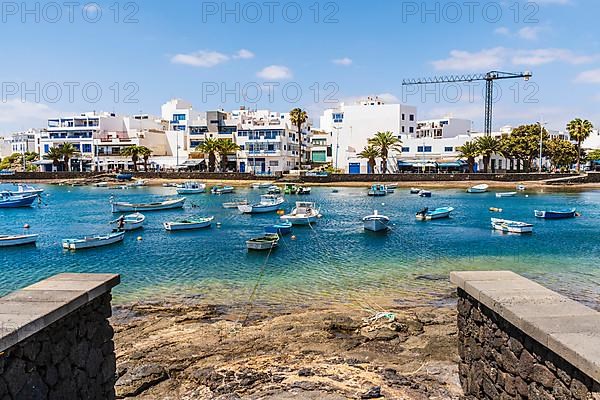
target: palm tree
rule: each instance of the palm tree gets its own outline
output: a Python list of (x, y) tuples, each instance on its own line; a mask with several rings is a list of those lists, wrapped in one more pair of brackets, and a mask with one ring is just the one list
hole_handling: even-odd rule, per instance
[(230, 140), (226, 139), (218, 139), (218, 152), (220, 156), (221, 170), (223, 173), (226, 170), (228, 161), (228, 154), (235, 154), (239, 149), (240, 151), (240, 146)]
[(140, 152), (139, 152), (143, 159), (144, 167), (144, 169), (147, 173), (148, 169), (148, 163), (149, 159), (153, 152), (152, 150), (144, 146), (139, 146), (140, 150)]
[(64, 144), (60, 146), (60, 152), (61, 152), (64, 164), (67, 171), (70, 171), (70, 161), (78, 152), (76, 148), (70, 143), (62, 143)]
[(54, 166), (57, 167), (62, 164), (61, 163), (63, 158), (63, 155), (60, 148), (58, 147), (52, 146), (54, 147), (49, 148), (47, 152), (43, 157), (43, 158), (48, 160), (52, 160)]
[(209, 172), (215, 172), (216, 159), (216, 155), (219, 151), (219, 140), (212, 138), (208, 138), (200, 145), (196, 149), (196, 150), (205, 154), (208, 154), (209, 158)]
[(369, 168), (371, 172), (371, 173), (375, 173), (376, 162), (376, 158), (380, 156), (379, 150), (375, 147), (371, 145), (367, 145), (369, 146), (364, 147), (363, 151), (358, 154), (358, 157), (369, 160), (368, 161)]
[(383, 132), (377, 132), (376, 135), (368, 140), (368, 144), (373, 146), (379, 151), (379, 155), (382, 159), (382, 167), (381, 169), (383, 174), (387, 173), (387, 164), (389, 152), (393, 150), (394, 151), (401, 152), (401, 140), (390, 131)]
[(127, 147), (126, 147), (121, 150), (120, 155), (126, 157), (130, 157), (133, 163), (133, 170), (137, 172), (137, 163), (139, 160), (140, 155), (142, 155), (144, 147), (142, 146), (132, 145)]
[(303, 157), (302, 138), (302, 125), (307, 122), (308, 118), (308, 113), (300, 108), (294, 108), (290, 113), (290, 120), (293, 125), (296, 126), (297, 130), (299, 145), (299, 160), (300, 158), (299, 166), (299, 170), (301, 167)]
[(479, 154), (483, 156), (484, 168), (484, 173), (488, 172), (491, 156), (501, 151), (501, 144), (499, 140), (491, 136), (485, 136), (479, 137), (474, 141), (479, 150)]
[(582, 142), (586, 140), (590, 135), (593, 129), (593, 126), (591, 122), (587, 120), (583, 120), (579, 118), (576, 118), (568, 123), (566, 128), (570, 135), (570, 139), (577, 141), (577, 172), (580, 172), (581, 160), (581, 148)]
[(475, 158), (479, 156), (480, 154), (479, 146), (475, 142), (471, 141), (466, 141), (463, 145), (456, 148), (459, 153), (459, 157), (467, 159), (467, 161), (469, 168), (469, 172), (474, 172)]

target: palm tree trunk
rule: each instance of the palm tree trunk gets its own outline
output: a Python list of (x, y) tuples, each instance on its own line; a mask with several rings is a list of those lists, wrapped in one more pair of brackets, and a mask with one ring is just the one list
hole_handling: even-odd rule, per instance
[(298, 169), (301, 170), (302, 160), (302, 142), (301, 125), (298, 125), (298, 131), (299, 149), (299, 162)]
[(577, 172), (580, 173), (580, 169), (581, 153), (581, 139), (579, 139), (578, 141), (577, 152), (578, 150), (577, 159)]

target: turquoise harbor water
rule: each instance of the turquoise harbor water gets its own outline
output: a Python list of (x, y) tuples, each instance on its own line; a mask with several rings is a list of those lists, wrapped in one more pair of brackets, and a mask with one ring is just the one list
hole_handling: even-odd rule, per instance
[[(37, 247), (0, 249), (0, 295), (60, 272), (109, 272), (122, 274), (122, 283), (115, 291), (116, 302), (184, 296), (204, 297), (212, 301), (233, 302), (247, 301), (254, 292), (253, 300), (301, 304), (321, 300), (329, 301), (360, 302), (380, 296), (419, 296), (424, 299), (435, 299), (451, 290), (447, 277), (450, 270), (479, 269), (509, 269), (523, 274), (588, 304), (598, 304), (600, 273), (598, 262), (600, 254), (600, 191), (561, 193), (529, 193), (513, 198), (496, 199), (494, 193), (468, 194), (461, 190), (434, 190), (432, 199), (425, 199), (409, 194), (407, 189), (398, 189), (395, 194), (376, 199), (367, 197), (365, 188), (340, 188), (337, 194), (330, 188), (313, 188), (313, 195), (301, 198), (317, 202), (324, 216), (315, 227), (295, 227), (296, 241), (287, 236), (271, 255), (246, 252), (245, 239), (262, 234), (264, 225), (275, 222), (277, 215), (247, 216), (221, 207), (222, 202), (243, 198), (258, 200), (261, 190), (238, 189), (236, 194), (220, 196), (207, 195), (189, 196), (185, 210), (147, 213), (145, 229), (128, 234), (123, 243), (103, 248), (74, 252), (62, 251), (60, 239), (110, 231), (108, 223), (113, 217), (108, 200), (112, 194), (123, 201), (146, 202), (175, 195), (174, 189), (158, 187), (117, 190), (84, 187), (44, 186), (44, 206), (27, 209), (0, 209), (0, 230), (2, 234), (21, 233), (23, 224), (31, 224), (31, 233), (41, 234)], [(184, 215), (215, 216), (222, 227), (188, 233), (166, 233), (161, 222)], [(535, 222), (534, 235), (526, 236), (500, 234), (490, 229), (490, 216)], [(371, 234), (363, 231), (361, 218), (375, 209), (389, 216), (395, 224), (389, 234)], [(573, 220), (555, 221), (535, 220), (533, 209), (576, 207), (583, 216)], [(447, 205), (457, 208), (451, 219), (423, 223), (415, 220), (414, 213), (424, 206), (434, 207)], [(489, 212), (491, 206), (504, 208), (502, 215)], [(286, 211), (298, 197), (287, 196)]]

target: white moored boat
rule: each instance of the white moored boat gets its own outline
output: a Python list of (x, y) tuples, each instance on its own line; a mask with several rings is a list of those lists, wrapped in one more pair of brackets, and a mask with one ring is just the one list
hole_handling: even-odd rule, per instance
[(368, 196), (378, 197), (385, 196), (388, 194), (388, 190), (386, 186), (382, 184), (376, 184), (372, 185), (368, 192)]
[(29, 235), (0, 235), (0, 247), (5, 247), (16, 246), (27, 245), (36, 243), (39, 235), (35, 234)]
[(274, 184), (271, 182), (255, 182), (257, 183), (253, 183), (251, 186), (252, 189), (266, 189), (272, 186)]
[(202, 229), (210, 227), (214, 221), (214, 217), (207, 218), (185, 219), (163, 223), (165, 230), (170, 231), (176, 231), (191, 230)]
[(294, 225), (309, 225), (316, 222), (319, 217), (321, 216), (314, 202), (297, 202), (295, 207), (290, 214), (285, 215), (281, 216), (281, 219), (290, 222)]
[(517, 192), (504, 192), (500, 193), (496, 193), (496, 197), (498, 198), (509, 197), (515, 197), (517, 194)]
[(364, 217), (363, 220), (364, 229), (375, 232), (384, 231), (389, 230), (389, 220), (388, 216), (380, 215), (377, 210), (374, 210), (374, 214)]
[(498, 230), (503, 232), (524, 234), (522, 233), (532, 233), (533, 229), (533, 225), (528, 223), (506, 220), (503, 219), (491, 218), (491, 224), (493, 229)]
[(172, 209), (181, 208), (183, 207), (186, 200), (185, 196), (184, 198), (169, 200), (163, 202), (149, 203), (139, 203), (117, 202), (112, 202), (112, 213), (123, 212), (151, 211), (156, 211)]
[(416, 219), (424, 221), (434, 220), (437, 219), (448, 218), (453, 211), (454, 211), (454, 207), (442, 207), (431, 210), (429, 208), (425, 208), (420, 211), (416, 213)]
[(40, 189), (27, 185), (22, 184), (18, 184), (17, 186), (17, 190), (15, 191), (10, 191), (11, 193), (21, 195), (38, 195), (44, 192), (44, 189)]
[(489, 187), (489, 185), (485, 184), (480, 184), (482, 185), (478, 185), (471, 187), (468, 189), (467, 190), (468, 193), (484, 193), (488, 191)]
[(276, 195), (271, 195), (267, 194), (262, 196), (260, 202), (256, 204), (246, 205), (239, 205), (238, 208), (239, 211), (246, 214), (253, 214), (273, 212), (279, 210), (281, 205), (285, 202), (284, 197)]
[(235, 189), (234, 188), (233, 186), (229, 186), (217, 185), (218, 186), (214, 186), (211, 190), (211, 193), (219, 195), (233, 193)]
[(196, 182), (193, 182), (189, 181), (191, 182), (187, 182), (183, 185), (184, 186), (176, 189), (177, 193), (181, 195), (188, 195), (199, 194), (204, 193), (206, 189), (206, 185), (204, 184), (200, 184)]
[(278, 246), (280, 238), (278, 234), (268, 234), (262, 237), (250, 239), (251, 240), (246, 241), (247, 249), (249, 250), (262, 251), (274, 249)]
[(123, 240), (125, 233), (124, 231), (120, 231), (122, 232), (113, 233), (106, 235), (99, 235), (90, 237), (86, 237), (82, 239), (63, 239), (62, 243), (63, 249), (75, 250), (93, 248), (105, 246), (120, 242)]
[(136, 213), (122, 216), (116, 220), (110, 222), (113, 225), (117, 225), (117, 229), (122, 218), (122, 230), (127, 231), (131, 231), (136, 230), (142, 228), (146, 218), (143, 214), (139, 213)]

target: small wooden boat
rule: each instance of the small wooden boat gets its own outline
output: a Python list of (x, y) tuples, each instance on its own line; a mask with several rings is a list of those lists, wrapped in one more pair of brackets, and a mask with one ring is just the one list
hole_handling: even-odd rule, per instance
[(133, 178), (133, 174), (129, 173), (120, 173), (116, 175), (116, 179), (122, 181), (130, 180)]
[(113, 225), (117, 225), (116, 231), (118, 228), (121, 218), (123, 226), (122, 230), (127, 231), (131, 231), (136, 230), (142, 228), (146, 218), (143, 214), (139, 213), (136, 213), (128, 215), (122, 216), (118, 219), (110, 222)]
[(239, 200), (241, 201), (230, 202), (226, 202), (222, 204), (222, 207), (225, 209), (236, 209), (240, 206), (244, 205), (248, 205), (248, 200)]
[(251, 185), (252, 190), (253, 189), (266, 189), (272, 186), (274, 184), (271, 182), (256, 182)]
[(494, 218), (491, 218), (491, 224), (493, 229), (509, 233), (517, 233), (521, 234), (526, 233), (532, 233), (533, 229), (533, 225), (528, 223), (507, 220)]
[(386, 231), (389, 229), (389, 225), (390, 219), (386, 216), (379, 214), (377, 210), (374, 210), (374, 213), (363, 218), (363, 223), (364, 229), (374, 232)]
[(535, 217), (545, 219), (565, 219), (577, 217), (577, 213), (575, 208), (570, 209), (554, 210), (543, 211), (541, 210), (534, 210)]
[(419, 194), (421, 191), (421, 189), (419, 188), (411, 188), (410, 190), (410, 194)]
[(122, 212), (152, 211), (160, 211), (164, 210), (182, 208), (186, 200), (185, 196), (184, 198), (169, 200), (161, 202), (151, 203), (138, 203), (116, 202), (111, 203), (113, 213)]
[(309, 225), (316, 222), (320, 215), (319, 211), (316, 207), (315, 203), (311, 202), (297, 202), (295, 207), (290, 214), (284, 215), (280, 217), (281, 220), (290, 222), (294, 225)]
[(432, 197), (432, 191), (422, 190), (417, 194), (421, 197)]
[(76, 250), (94, 248), (105, 246), (113, 244), (120, 242), (124, 239), (125, 231), (113, 233), (106, 235), (99, 235), (90, 237), (86, 237), (82, 239), (65, 239), (62, 241), (62, 245), (63, 249)]
[(29, 207), (33, 204), (36, 199), (40, 199), (38, 194), (22, 195), (13, 194), (12, 192), (2, 192), (0, 195), (0, 208), (10, 208)]
[(297, 194), (298, 190), (298, 187), (294, 184), (285, 184), (284, 187), (284, 194), (293, 195)]
[(309, 187), (302, 186), (298, 188), (298, 190), (297, 194), (300, 195), (310, 195), (311, 193), (311, 188)]
[(246, 242), (247, 249), (253, 251), (264, 251), (273, 249), (277, 247), (279, 243), (280, 238), (278, 234), (267, 234), (266, 236), (251, 239)]
[(373, 185), (372, 185), (368, 192), (368, 196), (376, 197), (380, 197), (388, 195), (388, 191), (386, 186), (382, 184), (375, 184)]
[(39, 235), (35, 234), (31, 234), (29, 235), (0, 235), (0, 247), (22, 246), (25, 245), (35, 244), (37, 240)]
[(467, 191), (469, 193), (484, 193), (488, 191), (489, 187), (489, 185), (485, 184), (481, 184), (468, 188)]
[(515, 197), (517, 194), (517, 192), (498, 192), (500, 193), (496, 193), (496, 197), (498, 198), (511, 197)]
[(276, 195), (270, 195), (269, 194), (261, 196), (261, 200), (259, 203), (250, 205), (241, 205), (237, 207), (239, 211), (245, 214), (256, 214), (263, 213), (274, 212), (280, 209), (280, 207), (285, 201), (283, 197)]
[(290, 234), (292, 230), (292, 223), (288, 221), (283, 221), (285, 222), (276, 223), (276, 224), (265, 227), (265, 233), (270, 234), (277, 234), (282, 236)]
[(221, 185), (216, 185), (211, 189), (211, 193), (214, 194), (220, 195), (225, 194), (232, 193), (234, 192), (234, 188), (233, 186)]
[(202, 229), (210, 227), (214, 221), (214, 217), (208, 217), (210, 218), (188, 219), (182, 219), (175, 221), (162, 223), (166, 231), (178, 231), (191, 230)]
[(267, 194), (270, 194), (277, 195), (282, 193), (282, 191), (278, 186), (272, 185), (268, 188)]
[(186, 182), (181, 188), (177, 188), (176, 190), (178, 194), (183, 195), (187, 194), (191, 195), (204, 193), (206, 189), (206, 185), (195, 182), (189, 181), (191, 182)]
[(429, 210), (429, 208), (425, 208), (420, 211), (416, 213), (416, 218), (423, 221), (430, 220), (440, 219), (444, 218), (448, 218), (453, 211), (454, 211), (454, 207), (443, 207)]

